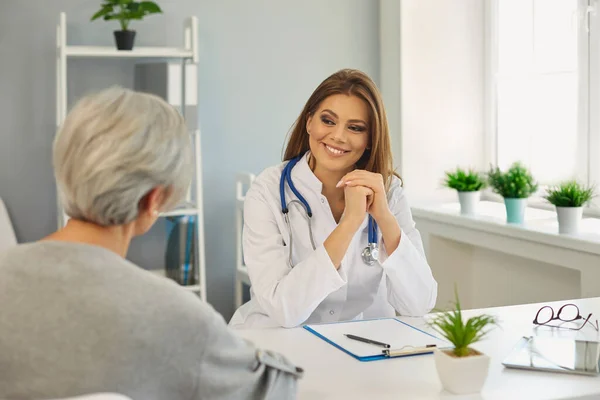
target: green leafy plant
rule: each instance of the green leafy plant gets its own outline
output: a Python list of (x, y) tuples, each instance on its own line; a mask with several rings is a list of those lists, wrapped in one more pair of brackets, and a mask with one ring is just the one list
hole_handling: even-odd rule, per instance
[(452, 311), (441, 312), (434, 317), (428, 324), (438, 333), (454, 345), (453, 354), (458, 357), (465, 357), (471, 355), (472, 351), (468, 346), (481, 340), (489, 333), (490, 329), (485, 329), (498, 324), (496, 317), (489, 315), (481, 315), (469, 318), (466, 322), (463, 319), (458, 293), (455, 287), (455, 303)]
[(91, 22), (102, 17), (105, 21), (112, 20), (118, 20), (123, 31), (127, 31), (131, 20), (141, 20), (146, 16), (152, 14), (162, 13), (161, 8), (154, 1), (118, 0), (104, 0), (99, 11), (94, 14), (91, 18)]
[(486, 187), (486, 183), (485, 178), (479, 173), (471, 169), (465, 170), (457, 167), (455, 171), (445, 171), (446, 176), (443, 184), (447, 187), (462, 192), (473, 192), (478, 191)]
[(563, 182), (556, 186), (548, 188), (546, 196), (543, 197), (552, 204), (558, 207), (580, 207), (590, 201), (594, 196), (594, 187), (583, 185), (574, 180)]
[(529, 171), (521, 162), (514, 162), (506, 172), (502, 172), (498, 167), (491, 167), (488, 176), (488, 182), (493, 191), (505, 198), (527, 198), (537, 190), (538, 185)]

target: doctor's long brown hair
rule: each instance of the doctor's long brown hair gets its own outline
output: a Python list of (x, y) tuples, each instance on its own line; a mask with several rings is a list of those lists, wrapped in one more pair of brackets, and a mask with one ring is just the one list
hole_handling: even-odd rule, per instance
[(394, 170), (390, 137), (386, 114), (380, 92), (372, 80), (360, 70), (344, 69), (333, 74), (323, 81), (311, 95), (293, 126), (291, 133), (284, 155), (284, 162), (305, 153), (309, 148), (309, 136), (306, 129), (308, 117), (315, 113), (323, 100), (332, 95), (340, 94), (353, 95), (363, 100), (367, 106), (369, 118), (369, 147), (357, 163), (356, 168), (382, 174), (387, 191), (394, 175), (400, 177)]

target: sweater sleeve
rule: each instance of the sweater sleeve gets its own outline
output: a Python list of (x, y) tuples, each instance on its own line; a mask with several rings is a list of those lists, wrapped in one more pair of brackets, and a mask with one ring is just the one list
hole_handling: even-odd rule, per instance
[(296, 399), (296, 392), (297, 380), (302, 376), (303, 370), (293, 364), (283, 356), (277, 353), (259, 349), (249, 342), (237, 336), (227, 327), (223, 318), (215, 312), (210, 312), (204, 324), (207, 332), (198, 332), (198, 335), (205, 335), (203, 353), (199, 360), (200, 366), (198, 370), (195, 399), (213, 399), (217, 400), (239, 398), (264, 399)]

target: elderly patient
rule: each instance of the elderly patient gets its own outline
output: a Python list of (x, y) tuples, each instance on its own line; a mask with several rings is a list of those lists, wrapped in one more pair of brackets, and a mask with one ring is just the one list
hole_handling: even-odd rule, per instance
[(183, 119), (177, 111), (158, 97), (119, 88), (111, 88), (82, 99), (68, 115), (55, 140), (53, 154), (55, 175), (65, 212), (70, 218), (65, 227), (38, 242), (20, 245), (0, 255), (0, 398), (34, 399), (72, 396), (96, 392), (117, 392), (139, 400), (295, 398), (296, 379), (302, 372), (280, 355), (257, 350), (230, 332), (221, 316), (209, 306), (171, 281), (143, 270), (124, 258), (133, 237), (147, 232), (162, 211), (167, 210), (181, 200), (191, 180), (191, 157), (189, 137)]

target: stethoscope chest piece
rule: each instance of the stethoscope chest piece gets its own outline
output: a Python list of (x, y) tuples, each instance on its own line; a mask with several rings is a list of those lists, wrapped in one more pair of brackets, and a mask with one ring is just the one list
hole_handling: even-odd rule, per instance
[(376, 243), (368, 243), (368, 246), (364, 248), (361, 254), (364, 263), (370, 266), (374, 264), (379, 258), (379, 250)]

